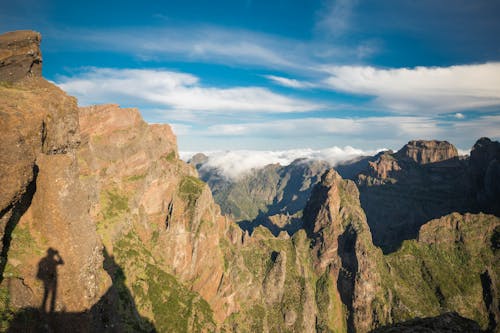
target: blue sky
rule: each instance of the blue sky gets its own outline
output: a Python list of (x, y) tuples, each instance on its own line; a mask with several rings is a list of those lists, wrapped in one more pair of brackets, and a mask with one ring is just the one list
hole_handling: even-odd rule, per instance
[(176, 132), (180, 151), (229, 150), (233, 149), (276, 150), (305, 148), (320, 149), (349, 145), (366, 151), (384, 147), (397, 149), (410, 139), (445, 139), (467, 151), (481, 135), (500, 139), (500, 4), (498, 0), (419, 0), (321, 0), (259, 1), (255, 0), (199, 1), (79, 1), (18, 0), (3, 5), (0, 14), (0, 30), (33, 29), (43, 34), (44, 76), (78, 98), (81, 105), (104, 103), (117, 103), (125, 107), (138, 107), (147, 121), (170, 123)]

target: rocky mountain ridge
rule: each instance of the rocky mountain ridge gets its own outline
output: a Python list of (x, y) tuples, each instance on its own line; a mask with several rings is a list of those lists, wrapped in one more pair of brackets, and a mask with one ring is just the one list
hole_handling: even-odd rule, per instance
[[(370, 229), (359, 199), (360, 193), (354, 182), (342, 179), (336, 171), (330, 170), (319, 176), (304, 210), (303, 226), (290, 235), (283, 231), (276, 236), (263, 226), (256, 226), (251, 234), (221, 214), (208, 186), (197, 178), (196, 170), (179, 159), (175, 137), (168, 125), (150, 125), (143, 121), (138, 110), (109, 105), (78, 108), (76, 100), (42, 78), (25, 71), (24, 77), (11, 81), (0, 76), (0, 124), (4, 129), (0, 143), (0, 179), (5, 188), (1, 190), (2, 264), (0, 274), (0, 330), (11, 332), (138, 332), (365, 332), (418, 317), (433, 317), (452, 311), (477, 322), (483, 330), (498, 331), (498, 299), (500, 219), (492, 215), (476, 214), (451, 214), (425, 224), (416, 240), (404, 242), (400, 250), (385, 256), (372, 242)], [(302, 178), (289, 174), (287, 186), (302, 189)], [(494, 174), (494, 165), (477, 169), (477, 176)], [(471, 327), (470, 321), (455, 318), (460, 327)], [(5, 73), (10, 72), (9, 63), (0, 63)], [(31, 47), (38, 48), (36, 37)]]
[(298, 159), (287, 165), (271, 164), (259, 169), (255, 169), (237, 179), (231, 179), (227, 177), (219, 170), (207, 164), (209, 158), (202, 154), (196, 154), (188, 162), (198, 170), (200, 178), (210, 186), (215, 200), (221, 207), (223, 214), (233, 217), (243, 229), (251, 232), (255, 227), (262, 225), (268, 228), (276, 236), (282, 231), (286, 231), (291, 235), (302, 227), (301, 215), (313, 188), (320, 180), (322, 175), (331, 166), (325, 161), (319, 161), (303, 159)]

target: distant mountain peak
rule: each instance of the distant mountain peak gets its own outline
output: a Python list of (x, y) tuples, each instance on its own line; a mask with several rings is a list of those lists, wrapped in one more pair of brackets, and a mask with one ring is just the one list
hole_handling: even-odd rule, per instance
[(411, 140), (396, 153), (399, 158), (409, 158), (420, 164), (425, 164), (439, 162), (458, 157), (458, 152), (455, 146), (447, 141), (429, 140)]

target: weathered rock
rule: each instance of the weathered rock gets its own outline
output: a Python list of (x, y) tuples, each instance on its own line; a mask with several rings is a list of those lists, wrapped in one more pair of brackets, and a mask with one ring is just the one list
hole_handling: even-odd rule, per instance
[(23, 208), (21, 202), (24, 196), (26, 200), (31, 194), (27, 190), (30, 184), (34, 184), (38, 168), (36, 164), (37, 157), (40, 153), (49, 154), (56, 154), (65, 153), (77, 147), (79, 142), (78, 127), (78, 111), (75, 98), (68, 96), (58, 88), (41, 78), (33, 78), (16, 83), (11, 86), (0, 86), (0, 126), (2, 130), (2, 139), (0, 143), (0, 180), (2, 187), (0, 194), (0, 235), (3, 239), (4, 231), (8, 224), (15, 225)]
[(362, 207), (366, 214), (368, 223), (371, 229), (375, 245), (381, 246), (385, 253), (389, 253), (397, 249), (403, 240), (416, 238), (420, 226), (430, 220), (456, 211), (460, 212), (475, 211), (475, 204), (471, 199), (470, 190), (471, 186), (467, 174), (468, 161), (457, 157), (455, 147), (445, 141), (420, 141), (411, 141), (396, 153), (388, 152), (379, 153), (374, 159), (365, 161), (365, 169), (354, 178), (359, 188)]
[(42, 59), (40, 49), (41, 35), (37, 32), (27, 30), (25, 31), (18, 31), (10, 32), (0, 35), (0, 82), (7, 82), (12, 83), (31, 76), (41, 77), (42, 67)]
[[(401, 322), (415, 317), (434, 316), (446, 310), (456, 311), (462, 316), (475, 320), (485, 329), (495, 330), (498, 325), (498, 278), (500, 272), (496, 264), (500, 254), (497, 249), (500, 219), (491, 215), (451, 214), (422, 225), (417, 241), (405, 241), (399, 250), (384, 257), (379, 249), (373, 246), (369, 229), (359, 202), (357, 189), (352, 182), (343, 180), (335, 171), (329, 171), (323, 176), (322, 180), (314, 189), (304, 213), (304, 225), (312, 242), (312, 249), (319, 277), (316, 287), (316, 297), (318, 308), (317, 330), (346, 330), (350, 332), (365, 332), (392, 322)], [(342, 325), (343, 314), (342, 305), (347, 309), (347, 321)]]
[[(354, 183), (349, 180), (343, 180), (337, 172), (332, 169), (324, 174), (321, 181), (314, 189), (308, 204), (304, 210), (304, 226), (308, 234), (312, 239), (313, 250), (316, 260), (316, 272), (325, 275), (323, 285), (330, 285), (336, 287), (326, 295), (317, 295), (317, 299), (323, 297), (330, 298), (320, 304), (326, 304), (326, 309), (319, 309), (319, 321), (331, 329), (365, 332), (375, 327), (376, 319), (384, 321), (386, 316), (385, 309), (376, 304), (384, 304), (380, 283), (381, 277), (378, 271), (378, 266), (382, 259), (382, 252), (373, 245), (369, 228), (359, 202), (359, 193)], [(347, 323), (343, 319), (343, 305), (347, 310)], [(324, 292), (333, 287), (317, 288)], [(324, 311), (330, 312), (325, 315)]]
[(420, 164), (424, 164), (440, 162), (458, 157), (458, 151), (453, 145), (446, 141), (442, 141), (432, 140), (428, 141), (422, 140), (412, 140), (396, 153), (399, 158), (406, 157)]

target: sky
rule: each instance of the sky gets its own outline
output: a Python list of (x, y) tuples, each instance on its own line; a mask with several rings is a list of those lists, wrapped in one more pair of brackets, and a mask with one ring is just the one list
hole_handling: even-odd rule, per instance
[(17, 0), (4, 2), (0, 16), (0, 31), (32, 29), (42, 33), (43, 75), (79, 99), (79, 105), (117, 103), (124, 107), (138, 107), (148, 123), (169, 123), (176, 133), (180, 152), (219, 151), (322, 151), (339, 148), (343, 153), (355, 150), (366, 152), (384, 148), (397, 149), (413, 138), (447, 140), (466, 152), (482, 136), (500, 140), (500, 0), (314, 0), (110, 1)]

